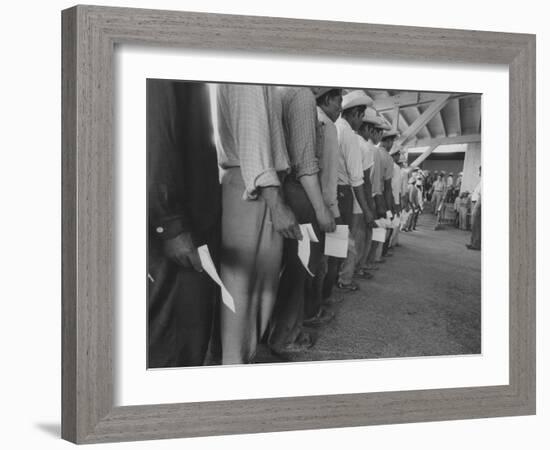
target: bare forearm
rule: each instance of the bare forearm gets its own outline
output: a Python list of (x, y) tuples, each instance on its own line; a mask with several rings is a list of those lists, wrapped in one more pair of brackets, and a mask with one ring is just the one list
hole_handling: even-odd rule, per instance
[(386, 210), (389, 210), (393, 204), (393, 195), (391, 183), (391, 179), (389, 180), (385, 180), (384, 183), (384, 198), (386, 206)]
[(367, 169), (364, 173), (364, 189), (367, 203), (372, 211), (374, 212), (376, 208), (376, 207), (372, 193), (372, 184), (370, 180), (370, 173), (371, 169)]
[(315, 211), (318, 212), (322, 210), (325, 206), (325, 204), (320, 185), (318, 175), (314, 174), (315, 175), (305, 175), (299, 178), (299, 180), (305, 191), (307, 196)]
[(374, 217), (374, 215), (373, 211), (369, 205), (366, 198), (365, 191), (363, 185), (357, 187), (353, 187), (353, 189), (356, 199), (359, 204), (361, 208), (361, 209), (366, 217)]

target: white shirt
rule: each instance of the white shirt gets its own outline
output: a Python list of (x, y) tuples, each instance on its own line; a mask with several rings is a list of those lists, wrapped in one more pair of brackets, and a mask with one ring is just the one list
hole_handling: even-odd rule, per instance
[(363, 185), (363, 170), (362, 155), (357, 135), (346, 120), (341, 117), (335, 123), (338, 134), (339, 153), (338, 162), (338, 185), (349, 185), (353, 187), (357, 187)]
[[(357, 135), (362, 156), (362, 164), (363, 172), (373, 167), (374, 163), (374, 155), (375, 147), (370, 141), (366, 141), (361, 135)], [(360, 214), (363, 212), (354, 194), (353, 197), (354, 197), (353, 214)]]
[(481, 202), (481, 201), (482, 181), (480, 180), (478, 184), (474, 190), (471, 197), (472, 202)]
[(338, 138), (337, 130), (334, 123), (319, 106), (317, 107), (318, 119), (320, 126), (318, 133), (319, 145), (321, 146), (320, 155), (320, 163), (321, 167), (320, 180), (324, 201), (331, 210), (335, 217), (340, 217), (338, 206), (337, 197), (338, 157), (339, 159)]

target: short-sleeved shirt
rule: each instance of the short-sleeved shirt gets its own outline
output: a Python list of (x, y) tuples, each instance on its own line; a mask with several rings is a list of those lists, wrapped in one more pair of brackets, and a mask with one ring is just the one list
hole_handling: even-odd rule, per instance
[(434, 182), (432, 187), (433, 187), (434, 192), (443, 192), (445, 188), (445, 184), (443, 181), (439, 180), (438, 180)]
[(482, 186), (482, 182), (480, 181), (477, 185), (472, 194), (471, 198), (472, 202), (481, 202), (481, 196)]
[(338, 166), (338, 185), (348, 185), (353, 187), (357, 187), (363, 185), (363, 169), (362, 156), (357, 135), (353, 130), (349, 124), (344, 118), (341, 117), (335, 122), (338, 134), (339, 151)]
[(338, 208), (337, 193), (338, 169), (338, 160), (339, 154), (337, 129), (334, 123), (319, 106), (317, 108), (319, 126), (317, 135), (319, 146), (319, 156), (321, 172), (320, 173), (320, 180), (323, 197), (326, 204), (331, 210), (335, 218), (341, 216)]

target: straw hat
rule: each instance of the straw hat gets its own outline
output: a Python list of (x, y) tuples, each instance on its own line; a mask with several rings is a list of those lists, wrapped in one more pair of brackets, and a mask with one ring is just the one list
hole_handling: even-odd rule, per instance
[(342, 105), (342, 110), (349, 109), (358, 106), (372, 106), (373, 101), (364, 91), (360, 90), (355, 90), (343, 96)]
[(371, 124), (377, 127), (379, 127), (380, 126), (382, 122), (375, 109), (371, 107), (367, 107), (364, 114), (362, 121), (365, 123)]
[(337, 88), (329, 87), (311, 87), (311, 89), (316, 99), (322, 96), (328, 92)]
[(382, 138), (380, 139), (383, 139), (391, 137), (395, 137), (399, 136), (400, 133), (396, 130), (388, 130), (390, 131), (386, 131), (382, 134)]

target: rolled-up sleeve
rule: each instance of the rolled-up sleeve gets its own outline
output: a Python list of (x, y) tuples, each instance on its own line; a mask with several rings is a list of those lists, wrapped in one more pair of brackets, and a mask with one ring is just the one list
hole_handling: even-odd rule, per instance
[(233, 135), (235, 150), (238, 155), (239, 164), (246, 189), (245, 198), (253, 199), (257, 197), (258, 188), (272, 186), (279, 186), (280, 183), (274, 163), (272, 154), (268, 115), (264, 87), (260, 86), (224, 85), (218, 92), (218, 108), (220, 113), (228, 123)]
[(283, 119), (287, 136), (287, 148), (293, 170), (297, 178), (307, 175), (313, 175), (319, 172), (319, 161), (316, 154), (317, 122), (317, 112), (315, 99), (310, 90), (306, 88), (289, 91), (284, 98), (283, 107), (284, 114)]

